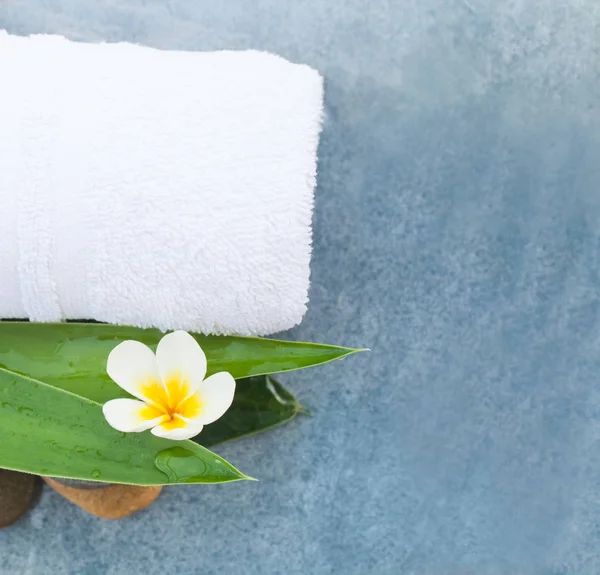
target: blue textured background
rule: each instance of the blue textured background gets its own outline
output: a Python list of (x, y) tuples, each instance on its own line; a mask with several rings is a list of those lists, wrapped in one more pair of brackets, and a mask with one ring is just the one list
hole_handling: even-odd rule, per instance
[(170, 488), (149, 511), (115, 524), (93, 519), (47, 490), (39, 506), (11, 529), (0, 531), (0, 572), (5, 573), (147, 574), (178, 573), (395, 575), (400, 574), (597, 574), (600, 570), (600, 7), (597, 0), (258, 0), (107, 0), (99, 3), (76, 0), (5, 0), (0, 6), (0, 27), (17, 34), (48, 32), (86, 41), (127, 40), (164, 48), (202, 49), (261, 48), (313, 66), (325, 74), (327, 118), (321, 145), (311, 309), (304, 323), (291, 337), (374, 348), (372, 353), (284, 379), (315, 415), (273, 432), (223, 447), (219, 452), (262, 482), (226, 486)]

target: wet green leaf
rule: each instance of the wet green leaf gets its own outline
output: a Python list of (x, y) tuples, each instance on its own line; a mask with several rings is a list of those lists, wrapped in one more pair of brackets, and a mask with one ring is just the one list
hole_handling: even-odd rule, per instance
[[(110, 399), (128, 396), (106, 375), (106, 360), (111, 350), (121, 341), (132, 339), (140, 341), (154, 349), (163, 335), (159, 330), (88, 323), (39, 324), (24, 322), (0, 322), (0, 366), (102, 403)], [(207, 355), (209, 374), (221, 371), (228, 371), (237, 379), (289, 371), (317, 365), (345, 357), (360, 350), (317, 344), (282, 341), (263, 338), (208, 336), (193, 334)]]
[(0, 436), (2, 443), (0, 450), (0, 467), (48, 476), (142, 485), (155, 485), (185, 483), (218, 483), (249, 479), (219, 456), (191, 441), (172, 441), (155, 437), (150, 432), (125, 434), (115, 430), (106, 423), (99, 404), (22, 375), (0, 368)]

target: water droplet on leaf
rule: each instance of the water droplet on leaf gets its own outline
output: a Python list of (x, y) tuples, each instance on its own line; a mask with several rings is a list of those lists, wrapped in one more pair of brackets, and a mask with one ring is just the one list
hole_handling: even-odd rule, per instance
[(155, 465), (159, 470), (167, 475), (170, 483), (182, 483), (202, 481), (202, 476), (206, 473), (207, 469), (206, 462), (200, 459), (193, 451), (177, 446), (160, 451), (155, 458)]

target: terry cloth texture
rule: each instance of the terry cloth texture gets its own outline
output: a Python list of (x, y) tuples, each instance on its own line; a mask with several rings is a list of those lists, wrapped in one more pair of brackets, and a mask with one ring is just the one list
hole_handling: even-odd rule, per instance
[(0, 317), (27, 317), (37, 322), (79, 318), (163, 329), (183, 329), (206, 333), (269, 334), (298, 325), (305, 312), (308, 298), (312, 214), (317, 148), (322, 116), (322, 79), (317, 71), (263, 51), (184, 52), (160, 50), (123, 43), (103, 44), (76, 43), (57, 36), (18, 37), (0, 31), (0, 224)]

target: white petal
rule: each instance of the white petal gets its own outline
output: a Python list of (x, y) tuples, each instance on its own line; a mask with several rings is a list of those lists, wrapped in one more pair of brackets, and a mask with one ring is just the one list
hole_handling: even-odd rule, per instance
[(142, 412), (148, 407), (144, 402), (131, 399), (121, 398), (108, 401), (102, 408), (105, 417), (110, 426), (122, 432), (140, 432), (152, 428), (161, 422), (164, 416), (153, 419), (144, 419)]
[(236, 385), (234, 378), (228, 372), (219, 372), (204, 380), (199, 387), (198, 392), (202, 406), (201, 414), (197, 417), (206, 425), (217, 420), (228, 410), (232, 403), (234, 396)]
[(159, 437), (174, 440), (180, 440), (191, 439), (200, 433), (203, 428), (203, 424), (197, 419), (192, 420), (188, 420), (185, 426), (173, 429), (169, 429), (162, 425), (158, 425), (151, 430), (151, 433)]
[(149, 347), (137, 341), (127, 340), (116, 346), (109, 355), (107, 362), (107, 373), (121, 388), (138, 398), (144, 400), (145, 398), (142, 392), (142, 386), (147, 385), (149, 381), (156, 381), (160, 379), (155, 355)]
[(163, 337), (157, 347), (156, 356), (159, 370), (163, 383), (174, 377), (189, 382), (191, 394), (196, 390), (206, 375), (207, 365), (206, 357), (200, 346), (192, 336), (184, 331), (175, 331)]

